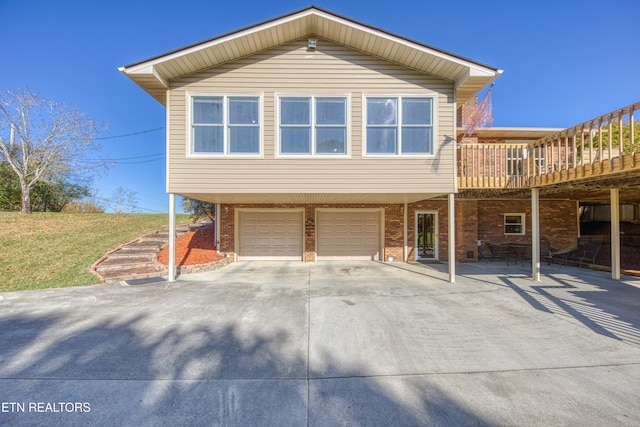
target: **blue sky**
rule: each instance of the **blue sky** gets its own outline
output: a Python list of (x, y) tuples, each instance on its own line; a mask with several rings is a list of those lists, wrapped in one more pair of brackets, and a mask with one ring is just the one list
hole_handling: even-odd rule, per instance
[[(144, 212), (167, 212), (169, 199), (165, 192), (164, 129), (165, 119), (165, 108), (119, 72), (117, 68), (228, 32), (304, 8), (313, 3), (285, 0), (277, 2), (253, 1), (183, 0), (172, 5), (158, 1), (114, 0), (106, 2), (67, 0), (0, 0), (0, 50), (3, 65), (0, 69), (0, 89), (15, 89), (27, 87), (43, 96), (74, 105), (108, 126), (108, 131), (101, 135), (102, 150), (94, 157), (118, 159), (107, 174), (94, 182), (101, 197), (107, 198), (120, 186), (137, 193), (138, 207)], [(620, 0), (612, 2), (588, 0), (486, 1), (377, 1), (329, 0), (312, 4), (353, 19), (504, 70), (495, 83), (492, 96), (495, 127), (569, 127), (640, 100), (640, 29), (640, 0)]]

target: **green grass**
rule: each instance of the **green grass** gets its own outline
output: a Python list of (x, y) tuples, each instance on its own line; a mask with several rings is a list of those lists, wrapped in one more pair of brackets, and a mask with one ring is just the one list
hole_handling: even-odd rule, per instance
[[(168, 228), (168, 214), (82, 214), (60, 213), (35, 213), (28, 215), (10, 212), (0, 212), (0, 292), (88, 285), (99, 283), (99, 279), (88, 271), (89, 267), (105, 253), (142, 235)], [(177, 215), (177, 223), (188, 223), (189, 215)]]

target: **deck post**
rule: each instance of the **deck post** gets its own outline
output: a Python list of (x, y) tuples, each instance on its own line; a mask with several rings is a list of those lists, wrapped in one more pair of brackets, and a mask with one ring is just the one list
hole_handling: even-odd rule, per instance
[(448, 196), (448, 252), (449, 274), (449, 283), (455, 283), (455, 202), (454, 193), (450, 193)]
[(619, 198), (619, 188), (611, 188), (610, 191), (611, 227), (611, 255), (612, 277), (615, 280), (620, 280), (620, 243)]
[(532, 188), (532, 204), (531, 208), (532, 212), (532, 247), (531, 251), (532, 257), (532, 278), (534, 282), (540, 282), (540, 231), (539, 208), (539, 188)]
[(403, 224), (404, 222), (403, 231), (403, 262), (408, 262), (408, 203), (405, 201), (403, 209)]
[(216, 251), (220, 252), (220, 203), (216, 203), (215, 206), (215, 241)]
[(176, 281), (175, 249), (176, 236), (175, 211), (175, 194), (170, 192), (169, 197), (169, 241), (168, 246), (169, 250), (168, 271), (168, 281), (171, 282)]

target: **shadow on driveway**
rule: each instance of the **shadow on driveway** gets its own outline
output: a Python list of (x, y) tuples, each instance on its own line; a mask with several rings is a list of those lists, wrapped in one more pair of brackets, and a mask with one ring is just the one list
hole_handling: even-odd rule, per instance
[[(203, 326), (187, 327), (176, 325), (150, 337), (141, 333), (149, 319), (144, 316), (135, 316), (127, 319), (111, 318), (86, 326), (70, 326), (65, 316), (37, 315), (13, 315), (0, 318), (0, 342), (6, 343), (0, 352), (0, 394), (3, 406), (0, 416), (1, 425), (23, 425), (27, 424), (108, 426), (115, 425), (307, 425), (310, 416), (314, 425), (343, 425), (364, 423), (382, 425), (422, 425), (433, 419), (448, 420), (458, 425), (489, 426), (481, 417), (460, 406), (434, 385), (428, 391), (416, 389), (410, 407), (376, 382), (353, 378), (354, 366), (347, 369), (352, 380), (345, 383), (334, 378), (309, 378), (306, 356), (299, 354), (289, 358), (281, 352), (290, 338), (286, 330), (276, 330), (269, 334), (247, 333), (231, 324), (220, 328)], [(83, 403), (82, 411), (75, 410), (69, 403)], [(326, 353), (324, 363), (332, 366), (331, 355)], [(329, 403), (334, 410), (325, 410)], [(340, 372), (335, 365), (331, 371)]]
[[(514, 266), (503, 262), (489, 262), (491, 263), (457, 264), (456, 269), (459, 279), (477, 282), (492, 286), (506, 286), (537, 310), (553, 314), (572, 321), (576, 321), (597, 333), (636, 346), (640, 348), (640, 279), (625, 275), (621, 281), (612, 280), (609, 273), (564, 266), (554, 264), (542, 267), (541, 282), (536, 283), (531, 280), (531, 269), (526, 263)], [(408, 266), (402, 263), (395, 267), (405, 270), (414, 270), (418, 273), (434, 279), (444, 281), (448, 280), (446, 264), (435, 264)]]

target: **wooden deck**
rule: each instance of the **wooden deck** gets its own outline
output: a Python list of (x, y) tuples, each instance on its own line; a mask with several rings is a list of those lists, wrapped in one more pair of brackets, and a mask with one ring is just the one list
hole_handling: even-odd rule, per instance
[(528, 194), (530, 188), (539, 188), (542, 195), (574, 199), (608, 199), (609, 188), (620, 188), (629, 200), (640, 201), (640, 101), (624, 108), (530, 143), (482, 143), (460, 144), (458, 151), (458, 184), (461, 196), (494, 197), (498, 195), (518, 197)]

